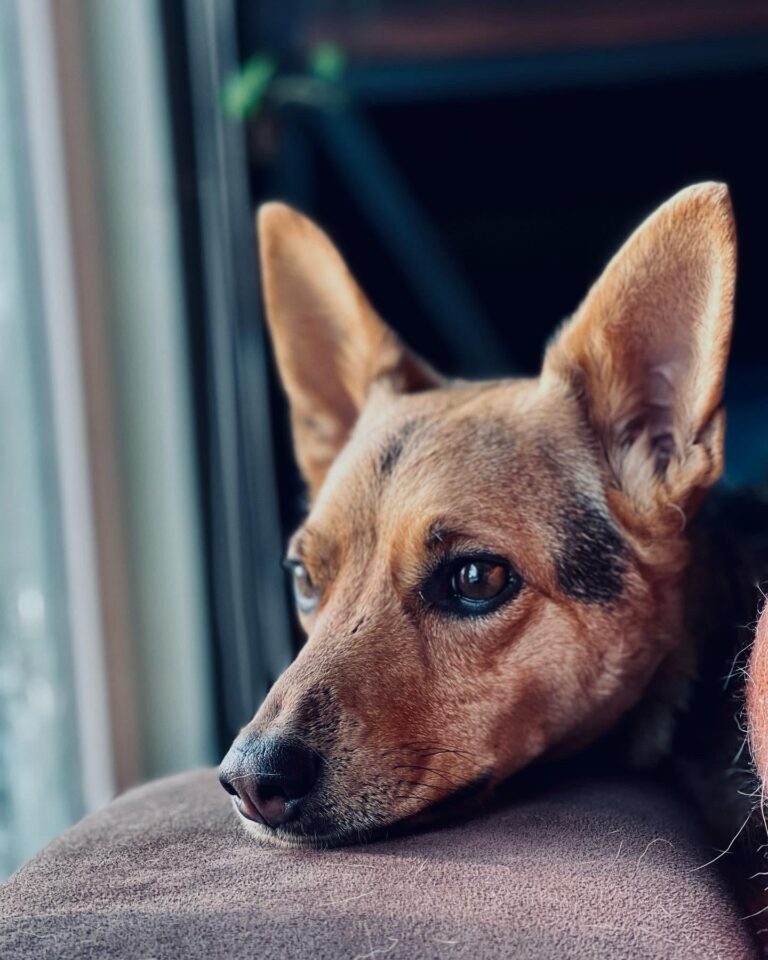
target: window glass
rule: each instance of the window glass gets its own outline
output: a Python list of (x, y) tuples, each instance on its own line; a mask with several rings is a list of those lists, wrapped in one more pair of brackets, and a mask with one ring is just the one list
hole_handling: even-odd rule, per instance
[(57, 469), (51, 424), (44, 325), (40, 307), (32, 193), (26, 174), (28, 167), (13, 5), (0, 4), (0, 183), (0, 877), (7, 874), (80, 815), (82, 809), (68, 631), (68, 620), (59, 509), (56, 492)]

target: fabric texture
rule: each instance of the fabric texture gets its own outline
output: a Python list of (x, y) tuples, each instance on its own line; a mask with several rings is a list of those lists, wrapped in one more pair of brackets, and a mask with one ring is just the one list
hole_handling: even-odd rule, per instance
[(686, 804), (653, 782), (604, 778), (577, 780), (511, 799), (491, 812), (452, 826), (355, 847), (319, 851), (272, 848), (244, 833), (212, 769), (174, 777), (134, 790), (69, 830), (0, 887), (0, 956), (5, 960), (41, 958), (127, 958), (138, 960), (174, 958), (325, 958), (359, 960), (378, 958), (517, 958), (521, 960), (621, 960), (631, 958), (747, 960), (758, 955), (750, 930), (715, 863), (704, 866), (716, 853)]

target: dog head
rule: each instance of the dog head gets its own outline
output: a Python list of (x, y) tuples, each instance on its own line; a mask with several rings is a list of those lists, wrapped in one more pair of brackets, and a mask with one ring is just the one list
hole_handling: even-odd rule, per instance
[(258, 215), (265, 303), (279, 371), (289, 400), (297, 459), (309, 489), (312, 508), (288, 547), (297, 607), (308, 641), (235, 743), (222, 766), (222, 780), (256, 832), (288, 842), (339, 842), (420, 814), (449, 797), (495, 784), (540, 756), (569, 753), (596, 740), (635, 704), (682, 634), (680, 580), (688, 558), (684, 525), (722, 470), (724, 421), (720, 400), (730, 335), (735, 266), (734, 230), (727, 189), (716, 183), (687, 188), (661, 207), (633, 234), (547, 349), (539, 378), (477, 383), (444, 380), (410, 352), (376, 314), (324, 232), (283, 204), (267, 204)]

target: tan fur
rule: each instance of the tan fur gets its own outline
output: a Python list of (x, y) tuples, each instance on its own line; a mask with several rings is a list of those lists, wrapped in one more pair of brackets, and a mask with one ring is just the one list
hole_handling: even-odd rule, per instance
[(426, 366), (415, 361), (376, 314), (327, 236), (307, 219), (282, 204), (272, 203), (260, 207), (258, 225), (266, 314), (283, 383), (289, 398), (297, 459), (313, 496), (331, 463), (346, 441), (364, 404), (371, 382), (388, 379), (394, 389), (409, 390), (438, 385), (439, 379)]
[[(710, 487), (722, 472), (723, 428), (721, 411), (723, 375), (730, 345), (735, 279), (735, 231), (727, 188), (720, 184), (701, 184), (681, 191), (649, 217), (612, 260), (566, 328), (546, 355), (543, 375), (561, 377), (586, 395), (591, 420), (599, 435), (615, 478), (633, 499), (633, 508), (645, 515), (670, 503), (687, 511), (689, 498)], [(654, 428), (670, 430), (675, 450), (663, 478), (656, 477), (651, 447)], [(626, 426), (637, 418), (639, 435), (631, 445), (626, 442)]]
[[(681, 581), (689, 556), (683, 528), (703, 493), (719, 476), (722, 464), (721, 390), (730, 332), (734, 268), (733, 229), (726, 188), (707, 183), (680, 193), (644, 223), (615, 258), (548, 351), (541, 378), (474, 384), (442, 381), (406, 351), (374, 312), (325, 234), (300, 215), (276, 203), (261, 209), (259, 231), (265, 300), (278, 365), (290, 403), (297, 458), (311, 492), (313, 506), (288, 551), (301, 559), (322, 594), (318, 609), (302, 622), (309, 639), (294, 663), (280, 678), (251, 724), (255, 732), (288, 730), (310, 742), (328, 761), (320, 802), (329, 827), (320, 839), (342, 839), (414, 815), (483, 775), (493, 785), (540, 756), (572, 753), (606, 732), (643, 699), (646, 719), (632, 749), (645, 761), (664, 748), (671, 712), (683, 703), (694, 656), (683, 625)], [(510, 561), (526, 582), (518, 597), (484, 618), (449, 619), (419, 602), (419, 590), (431, 549), (499, 554)], [(578, 600), (564, 591), (558, 565), (574, 504), (586, 501), (611, 521), (623, 541), (621, 594), (608, 602)], [(403, 438), (390, 472), (382, 477), (382, 460), (398, 437)]]

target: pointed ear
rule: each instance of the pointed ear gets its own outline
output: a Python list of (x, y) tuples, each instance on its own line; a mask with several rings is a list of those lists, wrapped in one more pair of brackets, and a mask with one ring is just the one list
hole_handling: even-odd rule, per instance
[(685, 189), (666, 202), (640, 226), (611, 261), (578, 310), (548, 349), (544, 363), (543, 378), (558, 378), (582, 398), (588, 418), (596, 432), (617, 485), (629, 495), (635, 509), (647, 513), (662, 503), (673, 504), (690, 514), (702, 493), (720, 477), (723, 459), (724, 417), (721, 407), (724, 376), (730, 340), (735, 278), (735, 239), (733, 217), (726, 185), (707, 182)]
[(376, 314), (327, 235), (304, 216), (282, 203), (267, 203), (258, 210), (257, 223), (265, 308), (279, 373), (289, 401), (296, 457), (312, 497), (316, 494), (331, 463), (345, 443), (373, 385), (378, 383), (393, 392), (413, 392), (439, 385), (438, 376), (405, 349), (394, 334)]

